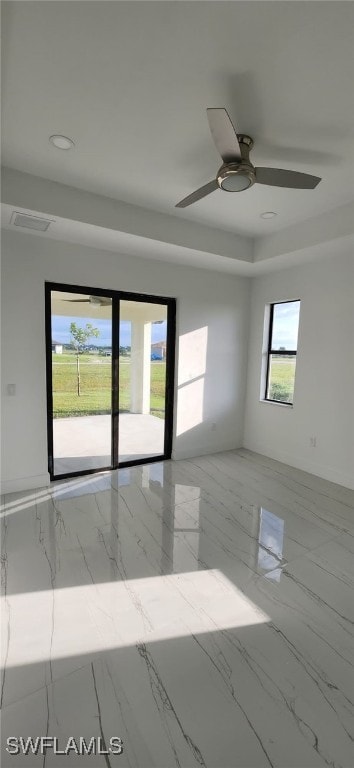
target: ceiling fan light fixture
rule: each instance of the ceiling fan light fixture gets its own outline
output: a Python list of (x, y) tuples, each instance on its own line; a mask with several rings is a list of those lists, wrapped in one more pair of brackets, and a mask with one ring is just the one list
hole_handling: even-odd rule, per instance
[(90, 296), (89, 299), (89, 301), (92, 306), (99, 307), (101, 306), (101, 301), (99, 297), (95, 296)]
[(218, 173), (217, 182), (221, 189), (230, 192), (239, 192), (245, 190), (254, 184), (255, 180), (255, 173), (253, 167), (247, 163), (241, 163), (239, 164), (222, 166)]

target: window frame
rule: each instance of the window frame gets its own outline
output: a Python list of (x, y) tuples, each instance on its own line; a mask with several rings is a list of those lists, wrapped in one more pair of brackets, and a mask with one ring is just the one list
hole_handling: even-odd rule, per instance
[[(286, 300), (273, 302), (268, 305), (270, 310), (269, 323), (268, 340), (266, 353), (267, 359), (265, 385), (264, 401), (292, 407), (294, 402), (295, 380), (295, 375), (294, 378), (294, 388), (292, 401), (284, 401), (275, 399), (267, 396), (269, 383), (270, 363), (271, 356), (281, 356), (285, 354), (297, 358), (297, 349), (295, 350), (288, 349), (280, 351), (272, 348), (273, 325), (274, 315), (274, 307), (282, 304), (299, 303), (301, 308), (301, 299), (294, 299), (292, 300)], [(299, 310), (299, 323), (300, 321), (300, 308)]]

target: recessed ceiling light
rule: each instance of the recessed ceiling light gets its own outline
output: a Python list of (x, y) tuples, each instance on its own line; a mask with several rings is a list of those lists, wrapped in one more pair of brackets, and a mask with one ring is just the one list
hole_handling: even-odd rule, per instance
[(57, 148), (63, 150), (68, 150), (74, 147), (74, 142), (69, 138), (62, 135), (54, 135), (50, 136), (49, 141)]
[(267, 211), (260, 214), (260, 217), (264, 219), (270, 219), (276, 216), (278, 214), (276, 213), (271, 211)]

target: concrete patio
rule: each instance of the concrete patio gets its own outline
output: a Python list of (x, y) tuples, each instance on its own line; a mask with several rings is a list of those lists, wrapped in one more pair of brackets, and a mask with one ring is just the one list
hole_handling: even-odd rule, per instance
[[(111, 417), (107, 415), (98, 415), (53, 419), (54, 475), (110, 466), (111, 462)], [(164, 420), (151, 415), (141, 414), (122, 413), (119, 417), (119, 461), (137, 460), (163, 454), (164, 444)]]

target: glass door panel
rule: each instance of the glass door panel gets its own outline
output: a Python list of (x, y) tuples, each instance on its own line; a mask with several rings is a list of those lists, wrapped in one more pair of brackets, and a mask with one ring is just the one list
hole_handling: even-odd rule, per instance
[(166, 304), (120, 299), (119, 396), (119, 463), (148, 459), (164, 455), (166, 406), (166, 360), (167, 338), (167, 308)]
[(53, 461), (52, 474), (57, 476), (112, 467), (112, 456), (111, 402), (112, 396), (112, 299), (105, 297), (51, 290), (51, 347)]

